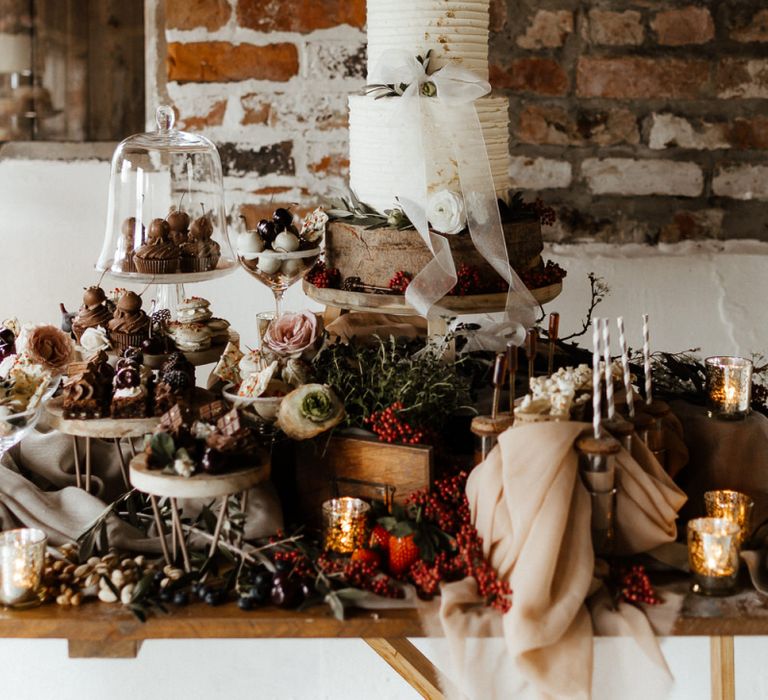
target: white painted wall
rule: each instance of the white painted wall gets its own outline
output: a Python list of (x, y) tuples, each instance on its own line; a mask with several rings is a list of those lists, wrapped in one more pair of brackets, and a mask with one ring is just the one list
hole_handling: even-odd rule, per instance
[[(243, 697), (312, 699), (331, 698), (413, 698), (417, 697), (364, 643), (354, 640), (155, 641), (146, 644), (137, 660), (102, 661), (68, 660), (63, 641), (0, 640), (0, 669), (3, 697), (25, 700), (53, 697), (69, 700), (184, 697), (193, 698)], [(768, 335), (762, 301), (768, 291), (765, 267), (767, 245), (740, 242), (714, 246), (691, 246), (663, 249), (592, 246), (555, 248), (551, 255), (569, 271), (564, 294), (550, 309), (561, 311), (563, 334), (578, 326), (588, 300), (587, 271), (602, 275), (613, 290), (599, 314), (627, 316), (631, 344), (639, 345), (639, 315), (647, 310), (653, 317), (653, 346), (673, 351), (699, 344), (706, 353), (758, 352), (768, 346)], [(58, 301), (77, 307), (83, 287), (96, 282), (93, 266), (100, 248), (104, 224), (109, 166), (101, 161), (53, 162), (0, 160), (0, 319), (14, 314), (27, 321), (58, 321)], [(270, 293), (240, 270), (226, 278), (187, 289), (210, 298), (215, 312), (229, 319), (250, 345), (254, 340), (254, 314), (271, 308)], [(705, 639), (667, 639), (663, 644), (678, 682), (673, 699), (690, 700), (708, 696), (708, 645)], [(760, 660), (768, 649), (765, 638), (739, 640), (737, 647), (737, 693), (740, 700), (768, 698), (768, 671)], [(614, 640), (598, 641), (598, 674), (611, 665), (616, 652), (625, 661), (636, 653)], [(287, 295), (287, 307), (302, 305), (301, 291), (295, 289)], [(430, 641), (417, 643), (428, 650)]]

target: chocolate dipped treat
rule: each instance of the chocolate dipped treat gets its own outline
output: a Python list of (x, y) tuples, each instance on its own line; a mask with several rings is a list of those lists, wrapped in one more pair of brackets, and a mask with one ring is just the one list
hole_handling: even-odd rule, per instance
[(142, 223), (137, 229), (137, 222), (135, 217), (129, 217), (122, 223), (120, 245), (117, 262), (119, 269), (123, 272), (135, 272), (134, 255), (136, 249), (144, 244), (145, 236), (145, 228)]
[(95, 328), (100, 326), (106, 329), (113, 316), (106, 304), (107, 298), (104, 291), (100, 286), (97, 285), (87, 288), (83, 296), (83, 304), (72, 321), (72, 330), (78, 343), (86, 329), (91, 328)]
[(108, 330), (109, 338), (116, 351), (121, 352), (130, 346), (140, 347), (142, 343), (149, 335), (150, 319), (142, 309), (142, 298), (134, 292), (129, 291), (124, 293), (119, 300), (116, 307), (114, 317), (108, 324)]
[(171, 242), (179, 246), (187, 242), (190, 222), (190, 215), (183, 210), (172, 207), (166, 219), (170, 231), (169, 235)]
[(204, 214), (192, 222), (188, 235), (188, 241), (181, 246), (181, 271), (186, 272), (201, 272), (215, 269), (220, 258), (221, 252), (219, 244), (211, 238), (213, 231), (212, 221), (208, 215)]
[(166, 274), (178, 272), (179, 263), (179, 247), (170, 240), (170, 227), (167, 221), (158, 218), (153, 220), (149, 227), (147, 243), (135, 251), (134, 262), (137, 270), (142, 273), (153, 274)]

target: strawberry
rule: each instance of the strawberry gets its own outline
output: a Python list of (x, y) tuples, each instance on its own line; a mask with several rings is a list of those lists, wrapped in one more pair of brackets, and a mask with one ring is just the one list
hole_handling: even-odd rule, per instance
[(414, 563), (419, 560), (420, 554), (419, 549), (414, 540), (414, 535), (410, 534), (400, 537), (391, 534), (389, 541), (389, 551), (388, 564), (389, 572), (394, 576), (398, 578), (406, 574)]
[(387, 551), (389, 547), (390, 534), (384, 526), (380, 524), (376, 524), (372, 530), (369, 543), (370, 548)]
[(351, 561), (359, 561), (371, 565), (376, 569), (380, 569), (382, 562), (381, 556), (376, 550), (361, 548), (354, 551), (351, 556)]

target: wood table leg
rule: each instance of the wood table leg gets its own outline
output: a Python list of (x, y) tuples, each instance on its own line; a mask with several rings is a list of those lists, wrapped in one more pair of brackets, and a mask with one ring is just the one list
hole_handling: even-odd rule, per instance
[(149, 496), (159, 537), (164, 558), (169, 567), (173, 563), (170, 556), (165, 536), (165, 531), (156, 496), (154, 494)]
[(90, 493), (91, 479), (91, 438), (86, 436), (85, 455), (85, 488), (86, 492)]
[(408, 640), (404, 638), (395, 639), (377, 638), (363, 638), (365, 642), (396, 671), (408, 683), (424, 698), (428, 700), (443, 700), (444, 696), (440, 688), (438, 673), (433, 664)]
[(115, 438), (114, 442), (119, 459), (120, 463), (121, 471), (125, 486), (127, 490), (130, 490), (130, 483), (128, 475), (128, 469), (126, 460), (120, 444), (120, 438)]
[(214, 533), (213, 538), (209, 552), (209, 557), (213, 557), (217, 550), (217, 546), (228, 510), (228, 496), (226, 495), (221, 498), (221, 506)]
[(76, 483), (76, 488), (81, 488), (81, 471), (80, 458), (79, 447), (77, 437), (73, 435), (72, 437), (74, 454), (74, 460)]
[(711, 700), (735, 700), (735, 675), (734, 652), (734, 638), (729, 636), (710, 637), (711, 690)]
[(79, 640), (73, 639), (68, 641), (68, 658), (100, 658), (104, 659), (111, 658), (136, 658), (143, 640), (119, 639)]
[(185, 570), (187, 573), (191, 571), (191, 567), (180, 516), (178, 509), (177, 499), (171, 498), (170, 500), (172, 512), (173, 526), (176, 532), (176, 536), (182, 555)]

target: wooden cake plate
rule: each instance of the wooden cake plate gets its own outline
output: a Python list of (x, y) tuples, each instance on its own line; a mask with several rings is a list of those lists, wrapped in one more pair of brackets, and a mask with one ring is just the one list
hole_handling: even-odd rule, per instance
[[(76, 487), (90, 491), (92, 469), (91, 450), (91, 439), (100, 439), (113, 442), (120, 461), (121, 472), (126, 489), (130, 489), (127, 460), (121, 446), (121, 440), (127, 439), (131, 453), (135, 456), (136, 452), (133, 440), (144, 436), (153, 432), (160, 422), (160, 417), (153, 416), (144, 418), (129, 418), (72, 419), (64, 417), (62, 396), (50, 400), (44, 405), (50, 426), (57, 431), (72, 437), (74, 453)], [(210, 391), (197, 387), (193, 399), (193, 404), (199, 406), (214, 400), (215, 396)], [(77, 438), (85, 438), (85, 472), (83, 480), (81, 465), (81, 451)]]
[(133, 487), (149, 495), (164, 557), (168, 565), (172, 564), (172, 557), (165, 537), (165, 533), (158, 503), (158, 497), (168, 498), (171, 506), (173, 543), (179, 543), (185, 570), (189, 572), (191, 568), (178, 506), (177, 498), (220, 498), (220, 508), (209, 552), (209, 557), (215, 553), (228, 512), (228, 500), (231, 495), (241, 493), (240, 508), (244, 514), (247, 506), (247, 494), (249, 489), (269, 479), (271, 471), (271, 463), (269, 453), (259, 450), (260, 459), (257, 465), (220, 474), (200, 473), (187, 477), (151, 469), (147, 465), (146, 455), (142, 453), (134, 457), (130, 463), (130, 482)]
[[(303, 290), (313, 300), (331, 307), (348, 310), (366, 311), (399, 315), (418, 315), (415, 309), (406, 302), (403, 295), (354, 292), (337, 289), (315, 287), (304, 279)], [(461, 296), (445, 296), (438, 302), (441, 307), (456, 315), (466, 315), (480, 313), (489, 313), (503, 311), (506, 304), (507, 293)], [(562, 290), (562, 281), (530, 292), (539, 305), (549, 303), (559, 296)]]

